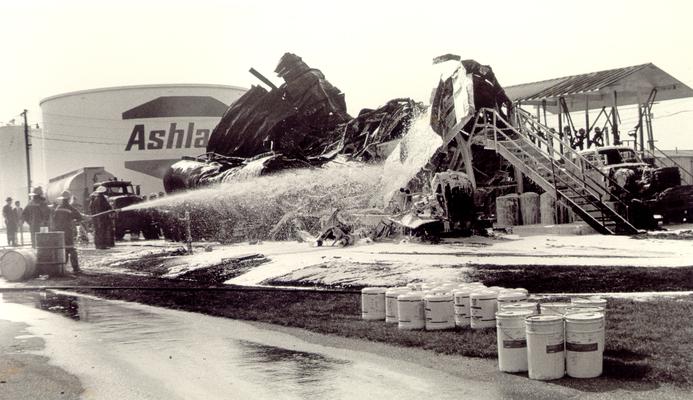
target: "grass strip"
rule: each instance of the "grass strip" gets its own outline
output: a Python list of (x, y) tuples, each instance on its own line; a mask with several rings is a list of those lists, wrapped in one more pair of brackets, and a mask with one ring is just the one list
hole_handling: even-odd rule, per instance
[(531, 293), (561, 293), (622, 292), (667, 291), (680, 291), (693, 290), (693, 267), (657, 268), (622, 266), (563, 266), (529, 265), (507, 266), (480, 264), (470, 264), (474, 268), (467, 278), (471, 281), (482, 281), (486, 286), (520, 287), (527, 289)]

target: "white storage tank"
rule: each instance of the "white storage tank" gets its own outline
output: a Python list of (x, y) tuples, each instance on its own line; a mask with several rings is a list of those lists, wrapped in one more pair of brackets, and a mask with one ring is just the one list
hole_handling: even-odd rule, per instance
[(140, 185), (144, 193), (158, 192), (163, 190), (162, 178), (166, 168), (183, 156), (195, 156), (205, 153), (209, 136), (228, 106), (245, 93), (246, 89), (227, 85), (193, 84), (162, 84), (156, 85), (126, 86), (87, 90), (56, 95), (43, 99), (40, 103), (42, 114), (42, 127), (41, 138), (32, 139), (43, 144), (41, 153), (32, 154), (32, 158), (43, 157), (44, 171), (32, 171), (32, 175), (36, 174), (37, 180), (45, 182), (52, 177), (84, 167), (102, 167), (117, 177)]

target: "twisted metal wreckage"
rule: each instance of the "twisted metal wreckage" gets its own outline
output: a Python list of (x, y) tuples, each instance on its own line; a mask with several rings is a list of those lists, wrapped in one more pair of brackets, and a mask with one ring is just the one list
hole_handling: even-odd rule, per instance
[[(320, 71), (309, 67), (297, 55), (285, 53), (274, 72), (285, 81), (279, 88), (252, 68), (251, 72), (271, 88), (254, 86), (231, 105), (211, 134), (206, 154), (195, 158), (186, 157), (172, 166), (163, 179), (167, 193), (195, 189), (293, 168), (308, 168), (322, 166), (338, 157), (361, 162), (381, 162), (391, 155), (402, 137), (406, 135), (413, 120), (427, 111), (423, 104), (407, 98), (394, 99), (378, 109), (363, 109), (355, 119), (347, 113), (344, 95), (339, 89), (328, 82)], [(492, 196), (509, 192), (513, 185), (497, 185), (507, 179), (509, 173), (501, 168), (499, 159), (494, 153), (473, 147), (482, 168), (471, 169), (472, 149), (460, 133), (451, 137), (451, 130), (462, 121), (470, 123), (475, 110), (488, 107), (509, 112), (511, 104), (490, 68), (470, 59), (459, 62), (460, 69), (439, 82), (431, 106), (431, 128), (443, 138), (443, 144), (410, 182), (393, 195), (389, 210), (395, 215), (393, 222), (414, 230), (424, 226), (436, 225), (433, 230), (459, 229), (469, 232), (476, 217), (473, 195), (481, 208), (491, 212)], [(468, 105), (454, 109), (451, 101), (453, 92), (461, 89), (467, 93)], [(460, 59), (449, 55), (437, 58), (434, 63)], [(483, 188), (474, 195), (478, 179), (483, 179)], [(393, 226), (380, 226), (379, 235), (391, 230)], [(397, 156), (404, 161), (408, 155), (405, 148)], [(453, 76), (460, 73), (469, 76), (467, 80)], [(454, 86), (460, 82), (467, 82), (464, 88)]]
[[(320, 167), (338, 158), (359, 162), (397, 161), (405, 164), (415, 151), (407, 146), (422, 144), (406, 140), (416, 131), (410, 128), (414, 121), (430, 114), (429, 127), (440, 137), (414, 175), (395, 192), (387, 209), (393, 214), (388, 223), (380, 223), (375, 236), (385, 235), (396, 226), (426, 234), (470, 234), (473, 230), (484, 233), (496, 211), (495, 202), (497, 197), (518, 191), (518, 185), (529, 191), (549, 193), (601, 233), (635, 232), (635, 228), (611, 206), (607, 207), (603, 200), (610, 198), (627, 205), (630, 200), (619, 198), (620, 188), (613, 175), (593, 177), (585, 175), (588, 168), (574, 165), (589, 162), (566, 145), (548, 129), (527, 129), (526, 112), (514, 107), (490, 67), (449, 54), (434, 59), (434, 64), (441, 68), (440, 80), (436, 84), (429, 108), (409, 98), (395, 99), (377, 109), (364, 109), (353, 119), (347, 112), (343, 93), (327, 81), (321, 71), (309, 67), (297, 55), (285, 53), (274, 72), (285, 81), (279, 88), (252, 68), (252, 73), (269, 87), (254, 86), (231, 105), (211, 134), (206, 154), (195, 158), (187, 157), (173, 165), (163, 178), (167, 193), (199, 188), (218, 183), (231, 182), (288, 169)], [(581, 182), (583, 189), (562, 189), (566, 181)], [(591, 204), (602, 217), (595, 217), (588, 208)], [(344, 223), (334, 223), (342, 231), (349, 230)]]
[[(172, 166), (164, 177), (164, 186), (168, 193), (199, 188), (293, 168), (319, 167), (338, 158), (360, 162), (380, 162), (390, 156), (415, 119), (423, 115), (427, 109), (423, 104), (408, 98), (393, 99), (378, 109), (362, 109), (354, 119), (347, 112), (343, 93), (329, 82), (319, 70), (311, 68), (294, 54), (285, 53), (274, 72), (285, 81), (279, 88), (252, 68), (252, 73), (271, 89), (255, 86), (231, 105), (211, 134), (206, 154), (195, 158), (186, 157)], [(435, 91), (431, 113), (431, 126), (444, 140), (445, 145), (434, 154), (416, 177), (393, 195), (389, 210), (398, 215), (393, 222), (415, 230), (425, 225), (438, 224), (442, 228), (459, 228), (468, 232), (476, 218), (472, 196), (476, 183), (470, 161), (469, 147), (454, 145), (455, 137), (445, 138), (463, 110), (452, 110), (450, 101), (456, 80), (449, 77), (440, 81)], [(469, 121), (477, 108), (489, 107), (510, 109), (511, 105), (489, 67), (470, 60), (460, 62), (465, 74), (471, 77), (465, 90), (471, 103), (462, 117)], [(488, 169), (498, 172), (498, 161), (487, 161)], [(408, 156), (405, 148), (398, 155), (403, 162)], [(381, 226), (380, 235), (385, 233), (393, 226)], [(455, 56), (444, 56), (435, 63), (449, 60)], [(466, 173), (455, 171), (462, 166), (467, 167)]]

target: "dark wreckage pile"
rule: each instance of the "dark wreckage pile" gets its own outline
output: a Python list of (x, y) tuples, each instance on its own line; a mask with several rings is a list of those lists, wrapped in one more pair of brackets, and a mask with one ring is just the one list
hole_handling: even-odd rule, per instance
[[(233, 200), (223, 201), (218, 192), (215, 201), (198, 202), (190, 200), (173, 201), (162, 211), (156, 211), (166, 236), (175, 240), (182, 239), (184, 230), (178, 218), (186, 210), (192, 214), (192, 239), (229, 241), (274, 239), (313, 238), (319, 243), (332, 239), (334, 243), (349, 244), (359, 236), (378, 238), (405, 231), (424, 237), (435, 238), (445, 234), (470, 234), (474, 229), (484, 230), (488, 224), (478, 222), (495, 210), (495, 197), (512, 192), (515, 187), (507, 181), (514, 175), (496, 154), (479, 146), (468, 146), (459, 134), (455, 137), (450, 134), (471, 121), (476, 109), (487, 107), (509, 112), (511, 104), (489, 67), (448, 54), (433, 61), (435, 65), (453, 65), (452, 73), (443, 74), (435, 86), (431, 107), (407, 98), (393, 99), (378, 109), (362, 109), (355, 118), (347, 113), (344, 93), (327, 81), (321, 71), (310, 67), (297, 55), (285, 53), (274, 72), (285, 82), (279, 87), (253, 69), (249, 70), (269, 87), (254, 86), (230, 106), (212, 133), (205, 154), (197, 157), (185, 157), (170, 168), (163, 179), (168, 194), (211, 188), (234, 194)], [(302, 170), (329, 171), (328, 184), (315, 174), (281, 180), (302, 179), (306, 184), (293, 182), (290, 189), (267, 193), (248, 188), (248, 183), (266, 176)], [(362, 174), (353, 179), (335, 166), (362, 165), (377, 169), (377, 174)], [(451, 100), (461, 89), (465, 94), (466, 104)], [(394, 169), (400, 184), (392, 189), (392, 171), (388, 176), (387, 169)], [(276, 184), (256, 180), (251, 186)], [(370, 217), (360, 218), (354, 215), (366, 213)], [(407, 163), (406, 172), (396, 172)], [(249, 192), (245, 199), (237, 193)]]

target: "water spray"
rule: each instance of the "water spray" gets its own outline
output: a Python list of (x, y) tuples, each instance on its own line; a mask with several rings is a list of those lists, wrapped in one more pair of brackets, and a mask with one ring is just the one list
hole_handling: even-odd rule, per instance
[(183, 221), (185, 222), (186, 232), (186, 238), (188, 254), (193, 254), (192, 244), (191, 225), (191, 218), (189, 210), (185, 210), (184, 218)]

